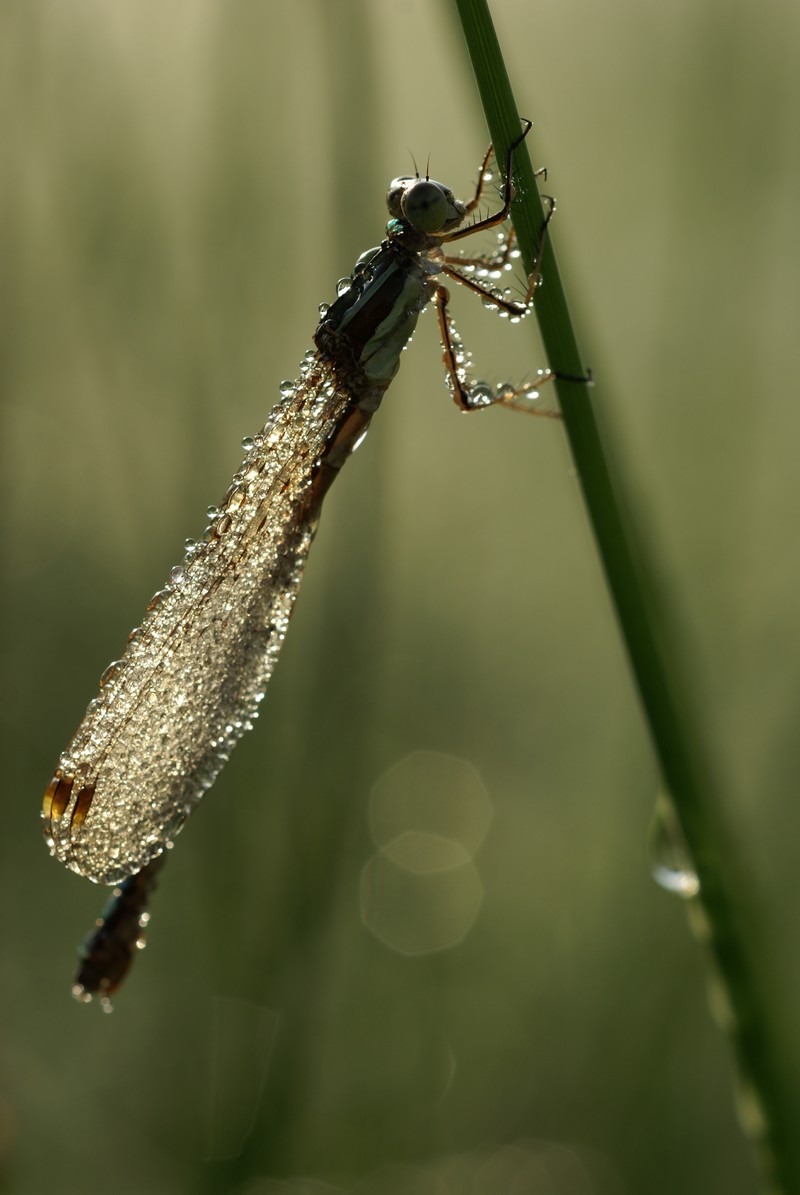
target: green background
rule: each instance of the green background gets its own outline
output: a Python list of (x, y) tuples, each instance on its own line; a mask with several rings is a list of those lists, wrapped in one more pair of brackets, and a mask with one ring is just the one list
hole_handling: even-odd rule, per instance
[[(251, 0), (24, 0), (0, 5), (0, 370), (3, 468), (2, 723), (6, 821), (2, 838), (0, 1189), (26, 1194), (232, 1192), (242, 1195), (569, 1195), (752, 1194), (758, 1183), (737, 1122), (728, 1048), (709, 1011), (707, 967), (680, 905), (651, 882), (645, 837), (660, 784), (559, 425), (496, 411), (461, 417), (447, 396), (432, 314), (423, 320), (367, 441), (329, 495), (292, 628), (258, 722), (177, 844), (155, 900), (148, 945), (108, 1017), (69, 1000), (76, 946), (106, 895), (49, 861), (36, 826), (41, 793), (104, 668), (226, 488), (242, 450), (310, 344), (318, 306), (383, 230), (385, 184), (430, 157), (432, 174), (468, 196), (487, 140), (459, 33), (446, 4)], [(748, 902), (789, 1001), (797, 990), (798, 558), (797, 380), (800, 13), (790, 3), (537, 4), (497, 0), (494, 15), (522, 112), (535, 120), (530, 147), (560, 205), (552, 230), (587, 357), (599, 378), (663, 580), (676, 597), (708, 736), (728, 786), (729, 818), (749, 860)], [(533, 340), (458, 294), (455, 317), (483, 375), (520, 381), (545, 362)]]

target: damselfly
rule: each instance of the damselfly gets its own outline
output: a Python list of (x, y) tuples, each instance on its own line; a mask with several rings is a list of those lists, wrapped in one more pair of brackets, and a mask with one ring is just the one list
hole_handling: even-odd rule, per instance
[(528, 312), (539, 275), (530, 277), (528, 293), (520, 303), (487, 280), (511, 264), (513, 233), (505, 234), (495, 254), (470, 258), (448, 255), (448, 247), (467, 237), (504, 225), (511, 211), (513, 153), (531, 127), (527, 123), (507, 153), (500, 211), (484, 218), (474, 216), (484, 194), (493, 150), (486, 151), (473, 200), (462, 204), (445, 185), (419, 175), (394, 179), (386, 196), (390, 217), (382, 244), (362, 255), (331, 305), (324, 309), (297, 381), (281, 384), (282, 397), (259, 434), (245, 442), (246, 455), (220, 505), (211, 511), (205, 540), (192, 546), (148, 606), (142, 625), (130, 634), (123, 657), (109, 666), (45, 793), (43, 815), (50, 851), (75, 872), (101, 884), (120, 885), (117, 904), (106, 910), (84, 954), (76, 995), (107, 994), (119, 983), (140, 940), (145, 907), (159, 859), (226, 762), (235, 743), (250, 728), (282, 645), (326, 491), (365, 433), (393, 377), (422, 310), (432, 301), (437, 311), (449, 384), (456, 404), (465, 412), (496, 403), (515, 405), (536, 397), (535, 385), (494, 390), (469, 383), (463, 351), (448, 313), (448, 290), (438, 279), (443, 275), (478, 293), (489, 304), (516, 320)]

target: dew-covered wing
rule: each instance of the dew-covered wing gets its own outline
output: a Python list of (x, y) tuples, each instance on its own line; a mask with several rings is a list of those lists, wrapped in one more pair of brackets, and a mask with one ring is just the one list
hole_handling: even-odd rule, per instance
[(308, 363), (299, 383), (275, 409), (243, 461), (204, 541), (173, 573), (169, 584), (153, 601), (141, 626), (131, 636), (122, 661), (111, 667), (58, 767), (45, 797), (44, 815), (52, 852), (73, 870), (99, 883), (114, 884), (140, 869), (164, 849), (215, 778), (238, 739), (251, 725), (279, 652), (297, 593), (318, 510), (315, 466), (349, 405), (317, 358)]

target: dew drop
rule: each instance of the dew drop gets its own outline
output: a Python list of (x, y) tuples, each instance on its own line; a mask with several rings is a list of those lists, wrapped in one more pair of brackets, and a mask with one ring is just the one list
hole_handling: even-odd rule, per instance
[[(495, 396), (498, 401), (507, 401), (512, 398), (517, 394), (517, 390), (510, 381), (504, 381), (495, 384)], [(526, 397), (531, 397), (531, 392), (526, 392)], [(533, 391), (533, 398), (538, 396)]]
[(99, 683), (99, 688), (104, 688), (113, 678), (116, 674), (118, 670), (120, 662), (115, 660), (110, 663), (101, 675)]
[(237, 510), (242, 506), (246, 498), (246, 491), (243, 485), (236, 484), (231, 486), (225, 499), (225, 507), (226, 511)]
[(147, 612), (151, 612), (157, 608), (162, 602), (166, 594), (164, 590), (159, 590), (154, 593), (146, 607)]
[(283, 398), (287, 398), (291, 396), (295, 388), (295, 384), (293, 380), (289, 379), (283, 379), (279, 385), (279, 392)]
[(671, 799), (663, 793), (658, 797), (648, 833), (648, 851), (651, 873), (655, 881), (664, 889), (688, 900), (699, 895), (700, 884)]
[(476, 382), (470, 388), (470, 398), (473, 406), (487, 406), (492, 404), (495, 400), (491, 387), (487, 383), (481, 382)]
[(753, 1141), (757, 1143), (763, 1143), (768, 1135), (769, 1119), (760, 1096), (752, 1081), (740, 1073), (737, 1077), (736, 1088), (736, 1106), (738, 1118), (745, 1134)]

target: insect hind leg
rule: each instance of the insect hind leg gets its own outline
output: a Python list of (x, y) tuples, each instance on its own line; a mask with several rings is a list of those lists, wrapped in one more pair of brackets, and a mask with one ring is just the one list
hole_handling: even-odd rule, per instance
[(507, 383), (501, 383), (493, 387), (484, 382), (472, 381), (469, 377), (469, 355), (466, 351), (449, 312), (449, 293), (446, 287), (439, 285), (434, 293), (434, 297), (441, 338), (448, 385), (454, 401), (462, 412), (471, 412), (498, 405), (526, 413), (552, 418), (560, 418), (559, 412), (532, 405), (538, 400), (540, 388), (556, 376), (550, 371), (540, 370), (535, 381), (516, 388)]

